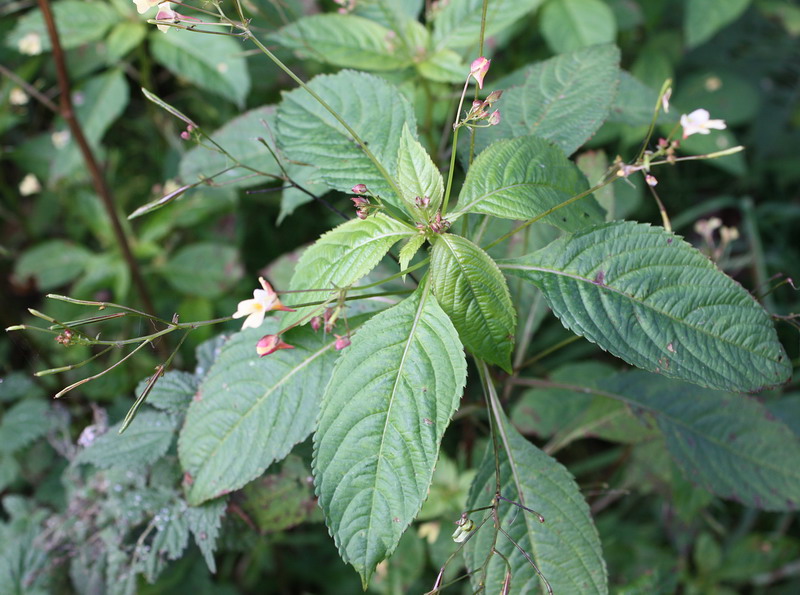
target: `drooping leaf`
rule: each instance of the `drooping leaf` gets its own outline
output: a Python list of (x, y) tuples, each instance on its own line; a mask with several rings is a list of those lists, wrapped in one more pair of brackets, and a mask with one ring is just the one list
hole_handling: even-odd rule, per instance
[(543, 7), (540, 20), (540, 30), (548, 45), (556, 53), (562, 53), (593, 45), (611, 43), (615, 41), (617, 30), (615, 17), (610, 7), (601, 0), (561, 0), (549, 2)]
[(553, 311), (566, 327), (637, 367), (712, 388), (727, 390), (753, 391), (784, 382), (791, 374), (791, 366), (767, 313), (749, 293), (722, 272), (701, 253), (675, 235), (661, 228), (633, 222), (612, 222), (559, 239), (540, 251), (501, 263), (503, 271), (532, 282), (541, 288)]
[(191, 295), (213, 298), (221, 295), (242, 277), (242, 269), (238, 259), (238, 253), (235, 247), (223, 244), (204, 242), (189, 245), (182, 248), (171, 257), (160, 271), (169, 283), (178, 291)]
[(532, 134), (549, 140), (557, 145), (568, 155), (572, 154), (598, 130), (607, 117), (618, 88), (620, 52), (614, 45), (605, 45), (581, 49), (549, 59), (532, 67), (524, 84), (508, 89), (496, 105), (500, 108), (502, 119), (498, 125), (481, 130), (475, 135), (477, 152), (500, 139)]
[[(543, 515), (545, 522), (541, 524), (537, 517), (507, 502), (501, 503), (499, 513), (501, 526), (518, 545), (533, 559), (556, 593), (604, 594), (608, 592), (606, 570), (599, 537), (580, 489), (567, 469), (525, 439), (513, 428), (502, 412), (497, 411), (501, 449), (499, 453), (501, 496), (530, 508)], [(503, 560), (495, 554), (490, 561), (485, 575), (479, 570), (492, 547), (493, 530), (491, 520), (473, 536), (466, 547), (465, 560), (475, 588), (482, 584), (491, 592), (502, 584), (507, 568)], [(545, 592), (540, 579), (523, 555), (503, 534), (497, 537), (497, 548), (511, 564), (512, 584), (511, 593)], [(489, 446), (478, 470), (467, 505), (468, 509), (489, 505), (496, 494), (495, 455)], [(481, 518), (475, 513), (473, 520), (477, 523)]]
[(560, 207), (565, 202), (588, 189), (584, 176), (559, 148), (536, 136), (525, 136), (495, 143), (480, 154), (470, 168), (460, 194), (457, 210), (450, 214), (448, 218), (453, 221), (466, 212), (484, 213), (504, 218), (522, 220), (535, 217), (555, 209), (542, 220), (565, 231), (574, 231), (604, 221), (604, 212), (592, 196), (586, 196), (570, 204)]
[(20, 284), (26, 284), (30, 278), (34, 280), (39, 290), (46, 291), (62, 286), (78, 277), (83, 271), (91, 257), (91, 253), (82, 247), (72, 243), (61, 240), (51, 240), (34, 246), (22, 254), (15, 264), (15, 277)]
[(743, 13), (750, 3), (750, 0), (687, 0), (684, 16), (684, 33), (688, 47), (693, 48), (711, 39), (717, 32), (733, 22)]
[(406, 528), (418, 512), (428, 491), (442, 436), (459, 401), (466, 379), (466, 365), (456, 330), (431, 293), (424, 287), (398, 305), (377, 315), (364, 325), (338, 360), (324, 397), (314, 444), (314, 471), (317, 492), (328, 525), (343, 559), (354, 566), (366, 586), (377, 564), (392, 553)]
[(258, 357), (254, 346), (263, 335), (278, 332), (276, 320), (270, 319), (257, 329), (250, 329), (234, 335), (225, 345), (209, 371), (189, 409), (179, 440), (179, 454), (182, 467), (193, 479), (187, 495), (190, 504), (196, 505), (241, 487), (261, 474), (271, 463), (284, 457), (295, 444), (305, 439), (313, 429), (321, 397), (335, 358), (333, 349), (334, 337), (304, 329), (284, 338), (295, 348), (280, 350), (263, 358)]
[[(297, 265), (291, 284), (291, 290), (319, 290), (287, 295), (284, 303), (288, 306), (327, 299), (333, 290), (351, 285), (371, 271), (395, 243), (418, 233), (415, 229), (377, 213), (364, 220), (353, 219), (324, 234), (316, 243), (304, 252)], [(286, 314), (283, 319), (284, 327), (299, 321), (310, 312), (312, 307), (305, 307)]]
[(168, 36), (156, 31), (150, 35), (150, 48), (156, 61), (172, 72), (176, 76), (183, 78), (200, 88), (229, 100), (241, 108), (250, 88), (250, 79), (242, 46), (231, 38), (219, 35), (198, 35), (190, 31), (176, 29), (170, 31)]
[(511, 372), (510, 358), (515, 334), (515, 312), (504, 277), (492, 259), (480, 248), (465, 238), (452, 234), (442, 234), (435, 239), (431, 252), (430, 283), (437, 300), (452, 321), (464, 346), (476, 356)]
[(49, 407), (46, 401), (35, 399), (26, 399), (20, 401), (5, 411), (0, 419), (0, 453), (12, 453), (27, 446), (37, 439), (45, 435), (50, 427), (50, 421), (47, 416)]
[(689, 479), (722, 497), (738, 501), (745, 505), (773, 511), (796, 510), (800, 505), (800, 469), (796, 463), (800, 458), (800, 438), (787, 426), (773, 416), (765, 406), (751, 397), (709, 390), (642, 372), (629, 372), (598, 382), (599, 394), (621, 400), (629, 405), (652, 415), (665, 438), (670, 453)]
[[(483, 5), (483, 0), (451, 0), (440, 7), (435, 14), (433, 21), (434, 29), (433, 38), (436, 48), (461, 48), (475, 44), (481, 32)], [(494, 0), (487, 11), (484, 33), (486, 37), (495, 35), (541, 5), (544, 0)]]
[(427, 197), (431, 200), (426, 210), (430, 212), (436, 212), (441, 204), (444, 191), (444, 186), (441, 174), (420, 142), (416, 140), (407, 125), (403, 126), (398, 156), (397, 171), (398, 186), (403, 194), (403, 198), (407, 211), (414, 217), (419, 210), (415, 203), (415, 197)]
[(289, 49), (295, 50), (307, 57), (339, 67), (376, 71), (400, 69), (411, 63), (411, 58), (392, 30), (368, 19), (350, 14), (322, 13), (303, 17), (289, 24), (269, 37), (274, 41)]
[(172, 442), (176, 428), (176, 421), (167, 414), (147, 409), (140, 411), (135, 419), (123, 434), (119, 434), (121, 423), (110, 427), (107, 432), (98, 438), (88, 447), (80, 452), (74, 460), (78, 463), (88, 463), (102, 468), (113, 467), (125, 467), (130, 468), (151, 464), (164, 455)]
[[(241, 163), (260, 172), (270, 175), (280, 175), (281, 173), (277, 163), (271, 153), (257, 138), (262, 138), (274, 148), (273, 138), (275, 133), (275, 106), (263, 106), (244, 113), (230, 121), (212, 134), (211, 138)], [(183, 182), (189, 184), (222, 171), (235, 165), (226, 155), (202, 146), (198, 146), (191, 149), (182, 157), (179, 168), (180, 176)], [(273, 182), (272, 178), (256, 175), (244, 178), (253, 171), (236, 167), (216, 177), (215, 182), (242, 188)]]
[[(400, 200), (378, 167), (354, 140), (350, 133), (314, 98), (305, 89), (297, 89), (284, 95), (278, 110), (278, 139), (287, 158), (316, 166), (323, 181), (334, 189), (347, 192), (356, 184), (364, 182), (372, 192), (399, 208)], [(368, 149), (389, 176), (394, 176), (403, 124), (407, 124), (413, 133), (416, 129), (416, 121), (412, 107), (396, 88), (377, 76), (351, 71), (343, 71), (333, 75), (320, 75), (309, 81), (308, 86), (339, 114), (367, 145)]]

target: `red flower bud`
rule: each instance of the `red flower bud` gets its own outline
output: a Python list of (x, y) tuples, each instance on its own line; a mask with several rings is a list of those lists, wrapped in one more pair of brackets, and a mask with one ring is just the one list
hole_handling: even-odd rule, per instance
[(281, 349), (293, 349), (294, 347), (282, 341), (279, 335), (266, 335), (258, 341), (256, 348), (257, 354), (262, 357)]

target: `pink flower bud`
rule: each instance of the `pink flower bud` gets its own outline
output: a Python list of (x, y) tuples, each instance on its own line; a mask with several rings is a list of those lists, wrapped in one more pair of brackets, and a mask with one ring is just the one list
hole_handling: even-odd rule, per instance
[(496, 125), (500, 123), (501, 119), (501, 118), (499, 110), (496, 110), (489, 116), (488, 121), (489, 125)]
[(370, 204), (369, 200), (365, 198), (360, 196), (355, 196), (357, 197), (351, 197), (350, 199), (354, 204), (354, 206), (359, 207), (359, 208), (364, 206)]
[(495, 90), (497, 91), (492, 91), (487, 97), (485, 101), (488, 105), (491, 105), (498, 100), (502, 95), (503, 91), (501, 90)]
[(258, 341), (256, 348), (257, 354), (262, 357), (281, 349), (293, 349), (294, 347), (282, 341), (278, 335), (266, 335)]
[(190, 140), (191, 136), (189, 132), (185, 131), (182, 131), (180, 135), (181, 139), (182, 139), (186, 141)]
[(356, 184), (356, 185), (352, 187), (351, 191), (356, 194), (362, 194), (366, 193), (367, 189), (366, 185), (362, 183), (360, 184)]
[(484, 57), (479, 57), (473, 61), (470, 67), (470, 75), (475, 79), (478, 84), (479, 88), (483, 88), (483, 80), (489, 68), (491, 60)]
[(418, 208), (425, 208), (429, 206), (430, 202), (430, 198), (427, 196), (419, 197), (418, 195), (415, 199), (415, 203)]
[(652, 187), (655, 187), (658, 183), (657, 179), (652, 175), (650, 174), (646, 174), (645, 179), (648, 185)]
[(334, 345), (335, 350), (340, 351), (342, 350), (351, 344), (350, 338), (346, 335), (345, 336), (335, 335), (337, 339)]
[(321, 324), (322, 322), (321, 317), (317, 316), (311, 319), (310, 324), (312, 328), (315, 332), (319, 330), (321, 328)]
[(368, 213), (366, 209), (362, 208), (358, 208), (360, 209), (357, 209), (356, 214), (359, 219), (364, 220), (368, 217)]

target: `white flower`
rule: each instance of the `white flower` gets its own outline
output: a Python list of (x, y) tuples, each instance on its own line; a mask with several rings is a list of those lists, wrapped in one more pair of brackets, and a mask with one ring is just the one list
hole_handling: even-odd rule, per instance
[(705, 135), (709, 134), (711, 129), (722, 130), (726, 128), (725, 122), (720, 119), (710, 119), (710, 115), (708, 111), (701, 108), (694, 111), (687, 115), (683, 114), (680, 119), (680, 123), (683, 128), (683, 137), (684, 139), (693, 134), (699, 133)]
[(35, 175), (31, 173), (27, 173), (20, 183), (18, 188), (21, 196), (28, 196), (40, 192), (42, 188), (40, 183)]
[(20, 53), (27, 55), (37, 55), (42, 53), (42, 41), (40, 35), (34, 32), (30, 32), (22, 37), (19, 41), (17, 46)]
[(63, 131), (58, 131), (51, 134), (51, 140), (55, 148), (60, 150), (64, 148), (70, 141), (71, 135), (69, 130), (61, 130)]
[(263, 289), (257, 289), (253, 291), (253, 299), (241, 301), (238, 305), (237, 311), (233, 314), (233, 318), (247, 317), (243, 323), (242, 330), (246, 328), (257, 328), (262, 324), (267, 312), (272, 310), (295, 311), (282, 305), (275, 292), (267, 281), (263, 277), (259, 277), (259, 281)]
[(136, 5), (138, 14), (142, 14), (146, 13), (149, 9), (163, 1), (164, 0), (133, 0)]
[(11, 105), (20, 106), (26, 105), (29, 101), (28, 95), (21, 88), (17, 87), (13, 87), (9, 94), (9, 101)]

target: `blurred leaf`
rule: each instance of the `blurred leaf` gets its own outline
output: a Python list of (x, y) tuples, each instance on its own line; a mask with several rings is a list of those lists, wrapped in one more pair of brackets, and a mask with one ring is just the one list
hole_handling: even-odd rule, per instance
[(167, 451), (172, 443), (176, 428), (176, 422), (170, 415), (143, 408), (123, 434), (118, 433), (122, 423), (114, 425), (104, 434), (98, 438), (88, 447), (78, 453), (75, 462), (91, 464), (101, 468), (113, 467), (134, 468), (151, 464), (163, 456)]
[(160, 270), (161, 275), (179, 292), (209, 298), (219, 297), (234, 285), (242, 277), (242, 269), (238, 259), (238, 253), (235, 247), (224, 244), (206, 242), (188, 245), (178, 250)]
[(633, 222), (613, 222), (560, 238), (542, 250), (520, 258), (500, 262), (501, 270), (532, 282), (541, 288), (551, 307), (564, 326), (637, 367), (713, 388), (748, 391), (755, 391), (784, 382), (791, 373), (791, 366), (768, 314), (756, 300), (737, 283), (723, 273), (701, 253), (677, 236), (660, 228)]
[(443, 48), (435, 51), (428, 54), (425, 59), (416, 65), (417, 69), (421, 76), (432, 81), (446, 83), (457, 83), (464, 80), (469, 71), (469, 67), (461, 56), (456, 52), (447, 48)]
[[(433, 21), (433, 38), (436, 48), (459, 48), (475, 45), (481, 32), (483, 7), (483, 0), (451, 0), (435, 9)], [(495, 35), (541, 5), (544, 0), (494, 0), (487, 12), (484, 33), (487, 38)]]
[[(695, 134), (681, 140), (679, 147), (679, 152), (685, 155), (702, 155), (730, 149), (741, 144), (732, 132), (725, 130), (713, 130), (709, 135)], [(721, 169), (737, 176), (741, 176), (746, 173), (747, 169), (743, 151), (734, 154), (708, 160), (704, 163)]]
[(356, 15), (367, 18), (390, 28), (395, 29), (397, 24), (410, 20), (416, 20), (423, 6), (424, 0), (393, 0), (389, 3), (384, 0), (359, 0), (355, 5), (353, 10)]
[(216, 565), (214, 557), (214, 552), (216, 548), (221, 526), (221, 520), (226, 510), (226, 502), (223, 497), (206, 503), (201, 506), (191, 506), (186, 513), (187, 523), (196, 543), (201, 551), (207, 566), (210, 572), (216, 573)]
[(680, 382), (641, 372), (630, 372), (599, 382), (600, 394), (621, 400), (654, 416), (659, 428), (664, 435), (669, 452), (690, 480), (722, 497), (734, 500), (748, 506), (769, 510), (796, 510), (800, 505), (800, 470), (795, 463), (800, 457), (800, 439), (783, 423), (776, 420), (762, 404), (749, 397), (704, 389)]
[(761, 98), (757, 86), (742, 74), (729, 70), (714, 69), (699, 73), (695, 73), (682, 78), (672, 101), (687, 113), (699, 108), (707, 109), (713, 118), (723, 119), (729, 127), (745, 123), (754, 119), (759, 111)]
[(607, 4), (600, 0), (551, 0), (543, 6), (540, 18), (540, 30), (548, 45), (556, 54), (563, 53), (589, 46), (615, 42), (617, 30), (614, 14)]
[(13, 371), (0, 379), (0, 402), (10, 402), (25, 398), (33, 398), (43, 396), (44, 392), (42, 388), (36, 383), (30, 375), (20, 371)]
[[(297, 89), (284, 95), (278, 110), (278, 139), (288, 159), (312, 164), (318, 168), (320, 178), (332, 188), (348, 193), (356, 183), (365, 183), (371, 191), (396, 207), (400, 206), (400, 199), (375, 165), (337, 120), (304, 89)], [(397, 89), (384, 80), (373, 75), (344, 70), (334, 75), (319, 75), (307, 84), (344, 119), (367, 144), (371, 152), (389, 175), (394, 175), (403, 124), (407, 124), (412, 133), (417, 132), (413, 108)]]
[(733, 22), (740, 17), (750, 3), (750, 0), (685, 0), (684, 25), (684, 33), (688, 47), (693, 48), (711, 39), (717, 32)]
[(148, 31), (149, 25), (142, 22), (125, 21), (114, 26), (106, 40), (107, 52), (107, 56), (110, 63), (121, 60), (144, 40)]
[(248, 329), (235, 335), (225, 344), (201, 385), (196, 397), (191, 403), (179, 442), (179, 453), (182, 467), (192, 478), (187, 498), (191, 504), (198, 504), (241, 487), (261, 475), (270, 464), (285, 457), (295, 444), (306, 439), (313, 429), (318, 412), (319, 402), (336, 356), (332, 348), (335, 337), (314, 333), (308, 326), (284, 338), (296, 348), (277, 351), (265, 358), (258, 358), (255, 346), (262, 335), (278, 332), (278, 324), (271, 318), (258, 329)]
[(156, 31), (150, 34), (150, 48), (154, 58), (176, 76), (185, 79), (200, 88), (220, 96), (233, 102), (241, 109), (250, 88), (250, 79), (242, 46), (231, 38), (217, 35), (200, 35), (189, 31), (172, 28), (168, 35)]
[[(617, 122), (633, 126), (649, 126), (653, 119), (653, 115), (659, 98), (658, 90), (647, 85), (626, 71), (620, 71), (620, 80), (617, 94), (608, 116), (608, 122)], [(659, 113), (657, 122), (666, 124), (670, 122), (674, 123), (678, 121), (678, 114), (674, 108), (669, 112), (665, 114), (662, 109)]]
[[(319, 197), (323, 196), (328, 191), (328, 187), (320, 180), (318, 171), (314, 167), (301, 165), (294, 163), (287, 163), (286, 168), (289, 178), (307, 191)], [(280, 212), (277, 221), (278, 226), (288, 217), (293, 214), (298, 207), (314, 200), (311, 196), (294, 186), (286, 185), (281, 193), (281, 201)]]
[(364, 587), (368, 584), (377, 564), (392, 554), (403, 533), (419, 511), (428, 491), (442, 436), (459, 402), (466, 379), (466, 364), (456, 330), (427, 288), (422, 288), (396, 306), (378, 314), (364, 325), (338, 360), (325, 393), (314, 439), (314, 475), (319, 501), (342, 558), (360, 573)]
[[(121, 20), (121, 15), (108, 4), (99, 2), (86, 2), (75, 0), (61, 0), (52, 3), (52, 9), (58, 30), (60, 43), (63, 49), (68, 50), (102, 38), (110, 27)], [(36, 8), (22, 16), (18, 21), (14, 29), (5, 40), (5, 45), (10, 48), (20, 49), (20, 41), (27, 36), (36, 35), (42, 52), (51, 51), (51, 44), (40, 8)]]
[(39, 244), (29, 249), (22, 254), (15, 264), (15, 275), (18, 283), (26, 283), (29, 278), (33, 279), (40, 291), (48, 291), (64, 285), (75, 279), (82, 273), (90, 259), (91, 253), (82, 247), (62, 240), (50, 240)]
[(21, 470), (19, 463), (15, 459), (14, 455), (7, 452), (0, 452), (0, 492), (5, 492), (8, 487), (15, 481), (20, 474)]
[(26, 399), (17, 403), (4, 412), (0, 424), (0, 453), (12, 453), (25, 447), (46, 434), (50, 427), (50, 421), (48, 417), (49, 407), (47, 401)]
[(800, 437), (800, 394), (794, 393), (792, 394), (783, 396), (781, 399), (767, 403), (767, 407), (771, 413), (786, 424), (793, 431), (796, 436)]

